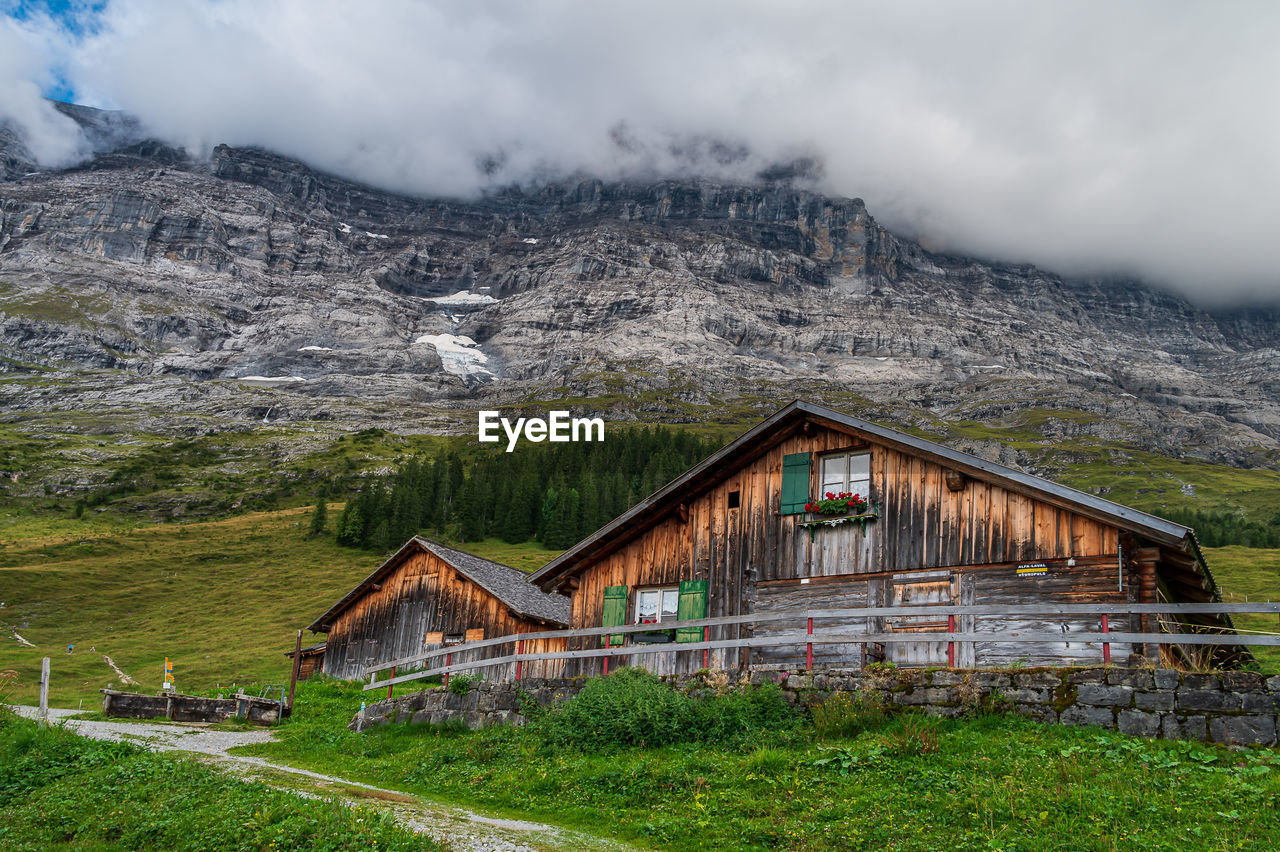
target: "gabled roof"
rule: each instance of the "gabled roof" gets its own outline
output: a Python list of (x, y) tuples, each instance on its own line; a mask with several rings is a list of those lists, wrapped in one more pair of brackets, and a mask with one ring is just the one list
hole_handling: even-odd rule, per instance
[(794, 401), (531, 575), (529, 581), (544, 588), (618, 548), (672, 512), (681, 501), (692, 498), (786, 439), (810, 421), (843, 431), (857, 431), (883, 444), (940, 462), (974, 478), (1008, 488), (1144, 536), (1161, 545), (1173, 547), (1196, 556), (1216, 600), (1217, 593), (1190, 528), (1012, 468), (819, 405)]
[[(324, 641), (302, 648), (298, 653), (302, 656), (316, 655), (324, 652), (327, 647), (327, 642)], [(292, 658), (295, 653), (292, 649), (283, 654), (287, 657)]]
[(494, 596), (520, 617), (561, 626), (569, 626), (570, 601), (562, 595), (544, 592), (528, 582), (528, 574), (517, 569), (448, 547), (420, 536), (415, 536), (307, 628), (314, 632), (326, 632), (333, 620), (381, 580), (389, 575), (413, 554), (430, 552)]

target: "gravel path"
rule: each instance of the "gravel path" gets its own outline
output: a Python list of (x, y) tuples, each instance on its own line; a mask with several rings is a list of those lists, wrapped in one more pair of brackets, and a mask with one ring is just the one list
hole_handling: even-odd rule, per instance
[[(270, 730), (233, 731), (215, 730), (203, 725), (149, 721), (110, 722), (69, 718), (82, 711), (49, 709), (50, 720), (91, 739), (131, 742), (158, 751), (179, 751), (193, 753), (238, 776), (262, 782), (289, 792), (310, 797), (336, 797), (350, 804), (382, 806), (404, 826), (461, 852), (537, 852), (541, 850), (623, 850), (631, 848), (619, 843), (539, 823), (485, 817), (462, 808), (425, 801), (411, 795), (337, 777), (272, 762), (261, 758), (227, 754), (228, 748), (270, 742), (276, 735)], [(16, 714), (31, 719), (38, 719), (38, 708), (29, 706), (9, 706)]]
[[(144, 721), (113, 722), (70, 719), (66, 717), (79, 715), (81, 711), (50, 708), (49, 713), (52, 722), (62, 722), (68, 728), (83, 736), (99, 740), (118, 741), (130, 741), (159, 751), (180, 750), (232, 760), (244, 760), (227, 754), (227, 749), (239, 746), (271, 742), (275, 734), (269, 730), (235, 731), (212, 730), (204, 726)], [(38, 708), (27, 706), (11, 706), (18, 715), (31, 719), (38, 719)]]

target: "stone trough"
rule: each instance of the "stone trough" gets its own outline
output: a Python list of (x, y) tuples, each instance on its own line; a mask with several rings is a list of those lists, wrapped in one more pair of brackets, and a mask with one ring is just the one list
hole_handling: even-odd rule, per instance
[(253, 724), (272, 725), (280, 721), (282, 706), (278, 701), (239, 693), (228, 698), (210, 698), (172, 693), (160, 693), (153, 695), (124, 692), (103, 688), (103, 715), (117, 717), (143, 719), (163, 718), (183, 722), (218, 722), (234, 718), (245, 719)]

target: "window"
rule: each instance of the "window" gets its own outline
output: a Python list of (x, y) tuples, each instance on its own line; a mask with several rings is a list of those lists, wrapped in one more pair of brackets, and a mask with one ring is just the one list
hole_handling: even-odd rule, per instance
[(637, 590), (633, 624), (658, 623), (677, 620), (679, 601), (679, 587), (666, 587), (661, 588)]
[(823, 456), (820, 461), (820, 478), (818, 496), (824, 496), (828, 492), (836, 493), (847, 492), (868, 498), (870, 490), (870, 454), (866, 451)]
[(732, 509), (736, 509), (740, 507), (740, 490), (729, 491), (727, 498), (727, 508)]

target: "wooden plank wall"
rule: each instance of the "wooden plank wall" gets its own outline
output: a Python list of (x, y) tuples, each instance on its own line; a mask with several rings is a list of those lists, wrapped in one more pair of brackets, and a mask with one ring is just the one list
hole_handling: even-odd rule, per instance
[[(571, 601), (574, 627), (599, 626), (604, 587), (629, 585), (628, 618), (633, 611), (635, 588), (674, 584), (687, 579), (709, 579), (708, 616), (750, 613), (757, 604), (761, 582), (880, 573), (1117, 554), (1118, 529), (993, 484), (966, 478), (962, 490), (949, 490), (944, 465), (875, 443), (871, 438), (815, 426), (812, 436), (797, 432), (689, 503), (687, 523), (673, 514), (634, 540), (582, 571)], [(818, 529), (813, 536), (795, 525), (803, 516), (779, 515), (783, 456), (799, 452), (823, 453), (866, 448), (871, 452), (871, 498), (880, 506), (881, 519), (868, 525), (865, 534), (854, 524)], [(742, 656), (736, 650), (713, 652), (712, 666), (737, 667)], [(566, 674), (598, 674), (599, 660), (569, 661)], [(675, 670), (701, 668), (701, 654), (685, 654)], [(734, 627), (712, 638), (736, 638), (747, 629)], [(726, 508), (730, 491), (739, 491), (739, 509)], [(1055, 589), (1046, 586), (1039, 600), (1057, 599)], [(811, 481), (816, 483), (818, 464), (815, 456)], [(615, 666), (627, 660), (620, 656), (610, 664)], [(985, 602), (979, 590), (974, 602)]]
[[(806, 584), (797, 581), (771, 582), (757, 587), (754, 612), (762, 613), (809, 609), (828, 609), (870, 606), (872, 598), (871, 581), (859, 575), (818, 579)], [(820, 665), (862, 665), (860, 645), (819, 644), (814, 646), (814, 661)], [(793, 646), (777, 646), (755, 649), (752, 653), (752, 664), (769, 664), (792, 665), (804, 658), (805, 646), (800, 644)], [(814, 631), (836, 628), (849, 628), (851, 632), (870, 632), (878, 619), (857, 619), (850, 625), (839, 619), (814, 619)], [(755, 628), (753, 636), (761, 637), (802, 630), (805, 626), (795, 623), (774, 622), (762, 624)]]
[[(1126, 580), (1126, 590), (1119, 590), (1118, 568), (1114, 560), (1089, 560), (1070, 568), (1052, 568), (1043, 576), (1018, 578), (1009, 571), (973, 571), (974, 604), (1025, 604), (1049, 601), (1064, 603), (1125, 603), (1133, 600), (1134, 585)], [(1103, 657), (1100, 643), (1072, 642), (1071, 633), (1095, 633), (1100, 631), (1100, 620), (1093, 616), (1042, 619), (1023, 616), (974, 616), (973, 632), (1040, 631), (1061, 630), (1064, 638), (1061, 644), (1039, 643), (1023, 645), (1005, 642), (975, 643), (974, 652), (978, 666), (1003, 666), (1011, 664), (1066, 665), (1099, 663)], [(1122, 664), (1133, 650), (1128, 643), (1112, 643), (1111, 659)], [(1112, 630), (1123, 630), (1125, 625), (1113, 623)]]
[[(329, 630), (323, 671), (339, 679), (360, 678), (364, 667), (415, 654), (431, 648), (425, 642), (426, 633), (464, 634), (468, 630), (482, 628), (485, 638), (544, 629), (550, 629), (514, 616), (505, 604), (428, 551), (413, 554), (381, 581), (381, 589), (371, 589), (335, 619)], [(537, 661), (525, 665), (524, 677), (557, 677), (562, 671), (562, 661)], [(566, 646), (563, 639), (526, 642), (526, 653), (560, 651)], [(512, 646), (495, 646), (481, 651), (484, 657), (504, 656), (514, 652)], [(498, 679), (504, 674), (493, 668), (482, 672), (487, 679)]]

